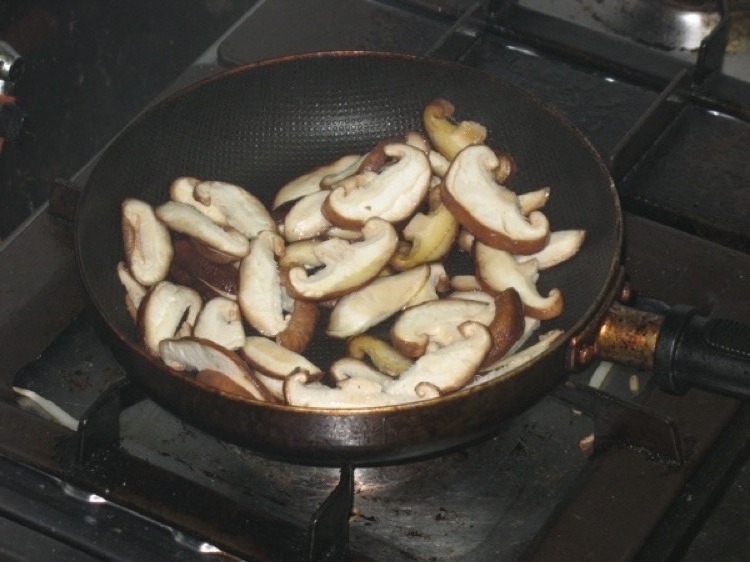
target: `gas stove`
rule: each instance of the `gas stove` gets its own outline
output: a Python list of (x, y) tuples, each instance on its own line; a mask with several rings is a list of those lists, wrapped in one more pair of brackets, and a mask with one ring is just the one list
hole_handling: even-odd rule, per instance
[[(53, 190), (51, 199), (0, 245), (0, 347), (3, 356), (0, 410), (0, 514), (6, 552), (43, 559), (243, 559), (506, 560), (699, 559), (712, 538), (694, 538), (722, 514), (714, 509), (745, 459), (750, 413), (741, 401), (697, 389), (678, 397), (661, 392), (649, 373), (602, 361), (577, 374), (488, 439), (436, 457), (387, 466), (321, 468), (286, 464), (220, 441), (182, 422), (147, 398), (128, 378), (100, 339), (85, 305), (72, 248), (74, 201), (97, 157)], [(522, 87), (564, 114), (608, 160), (625, 208), (625, 267), (635, 306), (660, 309), (665, 302), (694, 304), (703, 315), (750, 320), (750, 225), (743, 210), (750, 208), (746, 187), (750, 176), (744, 148), (750, 144), (750, 83), (739, 72), (721, 72), (735, 54), (722, 55), (728, 39), (720, 16), (728, 6), (705, 9), (709, 23), (698, 42), (669, 48), (644, 38), (628, 39), (588, 2), (493, 2), (406, 0), (318, 0), (306, 11), (294, 0), (259, 0), (157, 98), (225, 69), (272, 57), (319, 50), (358, 49), (415, 53), (459, 61)]]

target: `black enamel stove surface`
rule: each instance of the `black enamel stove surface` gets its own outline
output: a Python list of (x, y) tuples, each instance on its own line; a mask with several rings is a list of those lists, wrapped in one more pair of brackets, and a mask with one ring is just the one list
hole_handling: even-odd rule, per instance
[[(610, 394), (651, 413), (675, 431), (679, 445), (665, 450), (680, 462), (670, 462), (637, 444), (623, 445), (632, 435), (582, 413), (586, 404), (565, 402), (563, 389), (543, 399), (488, 440), (442, 456), (395, 466), (331, 469), (296, 466), (262, 458), (216, 440), (184, 424), (129, 387), (84, 311), (76, 275), (61, 187), (54, 199), (0, 247), (0, 347), (4, 358), (0, 432), (0, 536), (23, 539), (3, 542), (5, 551), (37, 559), (213, 559), (219, 556), (267, 560), (306, 560), (348, 533), (348, 543), (332, 550), (346, 558), (385, 560), (610, 560), (679, 558), (703, 560), (709, 550), (725, 560), (742, 551), (748, 539), (736, 523), (744, 516), (723, 492), (740, 493), (750, 418), (740, 401), (700, 391), (674, 398), (655, 387), (648, 373), (598, 363), (570, 380), (583, 386), (594, 381)], [(740, 80), (711, 73), (699, 86), (690, 82), (692, 65), (659, 52), (645, 55), (638, 49), (522, 3), (324, 0), (307, 10), (293, 0), (259, 1), (173, 85), (173, 89), (227, 67), (280, 55), (327, 49), (369, 49), (403, 51), (451, 58), (492, 73), (525, 88), (564, 113), (612, 163), (626, 212), (625, 268), (640, 305), (653, 307), (655, 301), (693, 304), (703, 313), (747, 321), (750, 317), (750, 220), (750, 172), (745, 155), (750, 136), (748, 87)], [(36, 392), (65, 410), (69, 427), (40, 418), (12, 389), (13, 385)], [(336, 486), (351, 477), (352, 514), (320, 509)], [(630, 133), (645, 113), (651, 115), (646, 132)], [(727, 539), (724, 519), (731, 513), (737, 532)], [(593, 433), (601, 446), (594, 455), (585, 445)], [(83, 183), (86, 167), (71, 180)]]

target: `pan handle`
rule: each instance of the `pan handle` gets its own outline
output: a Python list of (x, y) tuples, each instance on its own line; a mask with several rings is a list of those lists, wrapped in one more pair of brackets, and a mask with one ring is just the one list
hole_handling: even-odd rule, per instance
[(681, 395), (692, 386), (750, 399), (750, 326), (733, 320), (707, 318), (697, 315), (695, 309), (687, 306), (675, 306), (666, 315), (661, 325), (654, 352), (654, 371), (657, 381), (664, 390)]

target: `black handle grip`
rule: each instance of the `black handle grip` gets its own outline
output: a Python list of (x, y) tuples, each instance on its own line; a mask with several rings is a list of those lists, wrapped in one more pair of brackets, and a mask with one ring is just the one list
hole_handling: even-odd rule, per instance
[(657, 340), (654, 358), (654, 372), (661, 387), (670, 392), (681, 394), (693, 385), (731, 395), (750, 398), (750, 326), (736, 321), (723, 319), (709, 319), (696, 315), (693, 308), (676, 306), (666, 315)]

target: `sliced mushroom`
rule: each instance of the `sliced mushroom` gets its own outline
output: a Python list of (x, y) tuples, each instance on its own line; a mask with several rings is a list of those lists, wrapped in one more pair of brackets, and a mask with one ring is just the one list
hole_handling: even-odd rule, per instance
[(492, 345), (485, 358), (484, 364), (489, 364), (494, 362), (507, 354), (523, 334), (525, 325), (524, 318), (524, 306), (517, 291), (511, 287), (498, 294), (495, 298), (495, 315), (492, 321), (488, 326), (492, 340)]
[[(302, 267), (306, 269), (318, 268), (324, 265), (323, 261), (318, 255), (317, 248), (325, 241), (321, 239), (308, 239), (291, 243), (286, 245), (284, 253), (279, 259), (279, 266), (285, 269), (290, 269), (294, 267)], [(338, 240), (342, 247), (349, 245), (343, 240)]]
[(285, 314), (282, 299), (282, 285), (276, 258), (284, 253), (284, 243), (279, 235), (271, 231), (262, 231), (251, 243), (250, 251), (240, 264), (238, 301), (244, 318), (252, 327), (265, 336), (275, 336), (287, 328), (289, 317)]
[(188, 204), (171, 201), (162, 205), (156, 209), (156, 214), (161, 221), (174, 231), (187, 235), (216, 251), (236, 259), (244, 257), (249, 251), (250, 246), (249, 241), (243, 234), (230, 227), (224, 228), (213, 221), (194, 207)]
[(544, 207), (549, 199), (550, 191), (551, 191), (549, 187), (545, 187), (540, 189), (518, 195), (518, 201), (522, 214), (528, 215), (532, 212), (540, 209)]
[(522, 263), (533, 259), (537, 261), (539, 270), (543, 270), (548, 269), (568, 260), (577, 254), (585, 239), (585, 230), (576, 229), (574, 230), (568, 230), (552, 232), (548, 244), (540, 251), (534, 254), (527, 256), (516, 256), (516, 260)]
[(429, 142), (423, 135), (416, 131), (408, 131), (404, 137), (404, 143), (420, 150), (426, 154), (430, 153), (431, 147)]
[(372, 217), (379, 217), (390, 222), (399, 222), (411, 216), (424, 198), (428, 190), (431, 174), (430, 166), (426, 156), (421, 150), (402, 143), (387, 144), (384, 149), (386, 155), (397, 160), (396, 163), (388, 165), (379, 173), (367, 172), (354, 177), (361, 180), (355, 181), (353, 185), (334, 185), (323, 207), (323, 212), (328, 220), (336, 226), (350, 229), (358, 228)]
[(122, 222), (122, 232), (125, 255), (125, 259), (129, 270), (137, 282), (145, 286), (150, 286), (166, 278), (173, 255), (173, 250), (170, 233), (166, 227), (159, 221), (151, 205), (138, 199), (128, 198), (121, 205)]
[(380, 339), (368, 334), (361, 334), (350, 339), (347, 345), (347, 354), (356, 359), (362, 359), (367, 356), (377, 370), (390, 376), (397, 376), (406, 370), (412, 365), (413, 361), (400, 353), (388, 343)]
[(202, 181), (194, 187), (194, 198), (204, 205), (218, 208), (225, 218), (226, 224), (241, 233), (248, 238), (254, 238), (260, 231), (275, 230), (275, 222), (261, 201), (242, 187), (230, 183), (218, 181)]
[(338, 302), (331, 313), (327, 331), (328, 335), (338, 338), (344, 338), (365, 332), (369, 328), (376, 325), (385, 320), (404, 308), (414, 296), (428, 282), (430, 269), (426, 264), (419, 267), (395, 275), (378, 278), (359, 289), (342, 297)]
[(251, 398), (258, 401), (276, 401), (267, 389), (263, 387), (245, 363), (237, 354), (222, 347), (213, 342), (193, 337), (188, 337), (176, 340), (172, 339), (164, 340), (159, 347), (159, 354), (166, 365), (171, 368), (180, 371), (197, 371), (196, 380), (210, 386), (229, 393)]
[(141, 302), (147, 293), (147, 289), (140, 284), (132, 275), (124, 262), (119, 262), (117, 266), (117, 271), (118, 277), (126, 292), (125, 299), (126, 308), (129, 314), (134, 321), (137, 319), (139, 309)]
[(430, 139), (437, 150), (449, 160), (453, 160), (456, 155), (467, 146), (480, 144), (485, 141), (487, 134), (486, 128), (481, 124), (471, 121), (463, 121), (458, 123), (452, 119), (456, 108), (451, 102), (443, 99), (436, 99), (424, 107), (422, 118), (423, 124)]
[(275, 209), (287, 202), (295, 200), (305, 195), (321, 190), (321, 181), (341, 181), (337, 174), (341, 174), (345, 177), (355, 172), (361, 158), (359, 155), (346, 155), (329, 164), (315, 169), (298, 177), (281, 187), (277, 192), (274, 199), (272, 207)]
[(214, 222), (218, 224), (223, 225), (227, 223), (226, 217), (222, 211), (218, 206), (213, 204), (207, 205), (200, 202), (194, 196), (195, 187), (202, 181), (193, 177), (179, 177), (173, 181), (170, 187), (170, 197), (172, 201), (188, 204), (194, 207), (207, 216)]
[(284, 394), (287, 404), (295, 406), (325, 409), (354, 409), (380, 407), (396, 405), (401, 402), (401, 398), (388, 395), (383, 391), (382, 385), (368, 378), (351, 378), (339, 382), (339, 387), (333, 388), (320, 383), (316, 378), (301, 370), (284, 380)]
[(229, 350), (236, 350), (243, 346), (245, 339), (245, 335), (239, 306), (235, 301), (222, 297), (216, 297), (206, 302), (198, 315), (193, 332), (193, 336), (212, 341)]
[(405, 307), (415, 306), (426, 302), (439, 299), (440, 297), (439, 293), (447, 291), (450, 287), (450, 280), (442, 263), (436, 262), (428, 264), (430, 270), (428, 279), (421, 288), (409, 301)]
[(174, 241), (174, 255), (170, 269), (170, 274), (173, 280), (180, 284), (188, 286), (196, 290), (207, 300), (219, 296), (235, 300), (237, 296), (239, 280), (238, 270), (234, 265), (226, 263), (217, 263), (206, 258), (196, 248), (192, 242), (186, 239)]
[(386, 221), (378, 218), (372, 218), (367, 221), (362, 229), (364, 240), (357, 242), (348, 242), (338, 239), (329, 239), (315, 247), (315, 253), (324, 264), (323, 268), (311, 274), (301, 267), (292, 267), (288, 273), (288, 289), (295, 298), (314, 300), (323, 300), (344, 294), (362, 286), (379, 274), (394, 253), (399, 239), (392, 225)]
[(427, 383), (435, 387), (443, 394), (461, 389), (471, 381), (485, 357), (492, 344), (490, 333), (484, 325), (476, 322), (465, 322), (458, 327), (461, 337), (452, 343), (429, 352), (416, 360), (412, 366), (384, 389), (386, 393), (392, 395), (406, 395), (416, 391), (416, 386), (421, 383)]
[(138, 321), (139, 327), (145, 346), (151, 353), (158, 354), (160, 341), (191, 332), (202, 306), (202, 300), (199, 294), (194, 290), (184, 286), (174, 284), (168, 281), (162, 281), (153, 287), (141, 303)]
[(322, 212), (322, 207), (329, 194), (329, 191), (319, 191), (304, 196), (295, 201), (284, 218), (284, 238), (289, 242), (294, 242), (314, 238), (324, 232), (332, 226)]
[(523, 214), (516, 194), (495, 181), (491, 172), (498, 166), (499, 162), (494, 152), (484, 145), (467, 147), (454, 160), (442, 185), (441, 195), (443, 201), (460, 223), (480, 241), (490, 246), (516, 254), (530, 254), (539, 251), (546, 245), (549, 234), (549, 224), (545, 215), (538, 211), (533, 211), (528, 217)]
[(433, 348), (445, 346), (462, 338), (459, 326), (468, 321), (474, 321), (488, 326), (494, 317), (494, 304), (483, 302), (459, 299), (443, 299), (435, 301), (430, 301), (407, 309), (398, 317), (391, 329), (391, 339), (396, 349), (405, 356), (413, 358), (421, 356)]
[(428, 154), (428, 158), (430, 163), (433, 174), (439, 178), (444, 178), (450, 166), (450, 161), (440, 153), (432, 149)]
[(336, 383), (340, 383), (348, 379), (355, 378), (363, 378), (372, 380), (382, 386), (390, 383), (394, 379), (386, 373), (384, 373), (358, 359), (351, 357), (344, 357), (334, 362), (329, 369), (330, 378)]
[(440, 260), (450, 251), (458, 233), (458, 222), (445, 205), (441, 204), (427, 215), (417, 212), (402, 231), (404, 238), (412, 243), (408, 246), (400, 248), (390, 261), (390, 265), (398, 270), (407, 270), (424, 263)]
[(558, 316), (563, 310), (563, 296), (559, 289), (553, 288), (545, 298), (540, 294), (536, 286), (536, 282), (538, 275), (538, 264), (536, 260), (530, 260), (524, 263), (518, 263), (510, 253), (496, 249), (477, 242), (474, 249), (477, 279), (484, 289), (496, 294), (510, 287), (516, 289), (524, 305), (525, 314), (534, 318), (543, 319), (549, 319)]
[(322, 372), (317, 366), (300, 354), (287, 349), (270, 339), (260, 336), (249, 336), (245, 341), (242, 347), (242, 354), (251, 366), (262, 373), (270, 377), (281, 379), (285, 378), (297, 370), (303, 370), (312, 375), (321, 376)]
[(564, 334), (563, 330), (552, 330), (544, 334), (540, 334), (538, 342), (521, 351), (503, 358), (483, 369), (486, 372), (471, 383), (471, 386), (501, 377), (520, 367), (524, 366), (528, 364), (537, 357), (551, 348), (554, 343)]
[(460, 292), (477, 291), (482, 291), (483, 288), (474, 275), (457, 275), (451, 278), (450, 282), (453, 289)]
[[(296, 300), (292, 305), (286, 328), (276, 335), (276, 342), (280, 345), (292, 351), (299, 353), (305, 352), (313, 336), (315, 328), (317, 324), (320, 312), (316, 303), (310, 301)], [(285, 311), (288, 308), (284, 306)]]

